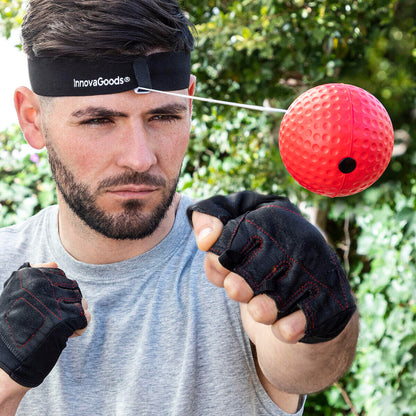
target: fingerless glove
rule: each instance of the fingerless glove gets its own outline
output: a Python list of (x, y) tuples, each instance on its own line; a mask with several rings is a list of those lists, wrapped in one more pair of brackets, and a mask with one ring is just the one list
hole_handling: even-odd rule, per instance
[(76, 282), (67, 278), (62, 270), (55, 268), (33, 268), (26, 262), (19, 270), (12, 273), (9, 279), (5, 282), (3, 291), (0, 296), (0, 367), (16, 382), (27, 387), (34, 387), (39, 385), (53, 368), (66, 344), (68, 337), (72, 335), (75, 330), (86, 327), (87, 322), (81, 302), (82, 294)]
[(246, 191), (226, 196), (216, 196), (199, 202), (189, 207), (187, 213), (191, 222), (192, 212), (196, 211), (219, 218), (224, 225), (221, 235), (209, 251), (219, 255), (219, 261), (225, 268), (242, 276), (253, 290), (254, 296), (263, 293), (274, 299), (278, 309), (277, 320), (300, 309), (305, 313), (307, 323), (305, 335), (300, 341), (306, 343), (317, 343), (331, 340), (341, 333), (357, 308), (348, 282), (335, 252), (327, 243), (318, 229), (306, 220), (299, 211), (287, 198), (271, 195), (266, 196)]

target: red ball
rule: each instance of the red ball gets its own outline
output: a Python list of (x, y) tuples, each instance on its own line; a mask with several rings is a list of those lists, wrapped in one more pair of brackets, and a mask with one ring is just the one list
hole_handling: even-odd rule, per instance
[(312, 192), (331, 197), (352, 195), (364, 190), (374, 183), (384, 172), (391, 158), (394, 141), (393, 127), (387, 111), (375, 97), (366, 91), (353, 85), (334, 83), (315, 87), (300, 95), (291, 105), (283, 118), (279, 133), (279, 146), (282, 159), (288, 171), (299, 184)]

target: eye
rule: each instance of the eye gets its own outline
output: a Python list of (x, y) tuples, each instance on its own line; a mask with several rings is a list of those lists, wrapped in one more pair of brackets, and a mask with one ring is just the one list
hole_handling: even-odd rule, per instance
[(82, 125), (92, 125), (92, 126), (96, 125), (96, 126), (108, 124), (113, 123), (113, 120), (109, 119), (111, 118), (103, 117), (99, 117), (97, 118), (93, 118), (84, 120), (79, 123)]
[(181, 119), (181, 117), (177, 115), (166, 114), (162, 114), (160, 115), (155, 115), (150, 118), (150, 121), (155, 121), (165, 123), (172, 123)]

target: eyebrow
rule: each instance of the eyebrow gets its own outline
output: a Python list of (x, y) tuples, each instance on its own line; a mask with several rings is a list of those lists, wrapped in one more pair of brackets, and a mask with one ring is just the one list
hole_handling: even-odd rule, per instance
[(91, 117), (127, 117), (127, 114), (122, 112), (115, 111), (104, 107), (86, 107), (88, 108), (81, 109), (73, 112), (71, 115), (76, 118)]
[(147, 115), (151, 115), (155, 114), (162, 115), (171, 115), (180, 114), (188, 110), (188, 106), (184, 104), (178, 103), (171, 103), (155, 108), (151, 109), (146, 112)]
[[(105, 107), (93, 107), (92, 106), (74, 111), (71, 115), (76, 118), (91, 117), (128, 117), (128, 114), (110, 109)], [(178, 103), (174, 103), (172, 104), (168, 104), (155, 108), (146, 111), (145, 115), (152, 115), (156, 114), (161, 115), (172, 115), (179, 114), (184, 112), (188, 109), (187, 105)]]

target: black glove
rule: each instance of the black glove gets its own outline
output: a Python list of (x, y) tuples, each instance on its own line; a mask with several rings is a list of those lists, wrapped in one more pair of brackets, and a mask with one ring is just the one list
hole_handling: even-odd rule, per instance
[(218, 255), (220, 263), (229, 270), (242, 276), (254, 291), (254, 295), (264, 293), (275, 300), (278, 311), (277, 320), (300, 309), (304, 312), (307, 322), (305, 335), (300, 341), (306, 343), (315, 343), (327, 341), (334, 338), (341, 333), (357, 308), (348, 282), (335, 253), (327, 243), (317, 228), (308, 222), (294, 205), (286, 198), (271, 195), (265, 196), (246, 191), (226, 196), (216, 196), (199, 202), (189, 207), (187, 212), (190, 222), (193, 210), (216, 217), (223, 221), (224, 227), (222, 233), (210, 251)]
[(3, 291), (0, 297), (0, 367), (16, 382), (27, 387), (35, 387), (42, 383), (54, 366), (66, 344), (67, 340), (75, 331), (87, 327), (87, 322), (81, 302), (82, 296), (79, 288), (76, 282), (67, 278), (62, 270), (55, 268), (33, 268), (26, 262), (18, 271), (13, 272), (9, 279), (5, 282)]

